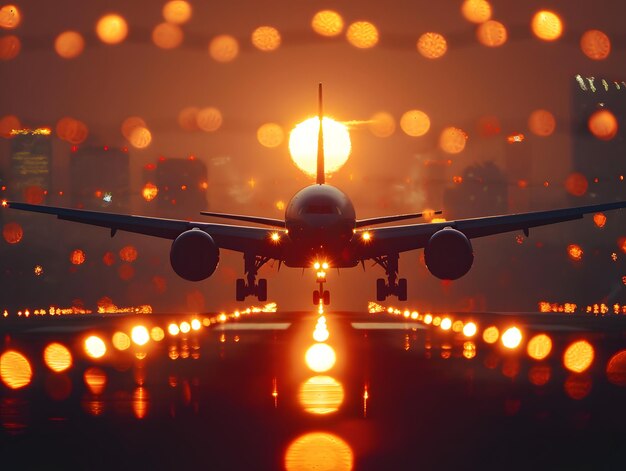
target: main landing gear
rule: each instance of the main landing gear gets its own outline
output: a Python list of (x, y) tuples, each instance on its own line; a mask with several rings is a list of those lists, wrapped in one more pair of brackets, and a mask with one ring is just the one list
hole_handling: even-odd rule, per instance
[(246, 275), (246, 279), (240, 278), (236, 280), (236, 301), (244, 301), (247, 296), (256, 296), (259, 301), (267, 301), (267, 279), (260, 279), (256, 283), (256, 277), (260, 268), (271, 259), (268, 258), (249, 254), (244, 254), (244, 270)]
[(330, 267), (325, 261), (322, 265), (317, 261), (314, 266), (316, 273), (316, 280), (319, 284), (319, 290), (313, 291), (313, 304), (317, 306), (330, 304), (330, 293), (328, 290), (324, 290), (324, 284), (326, 281), (326, 270)]
[(399, 255), (397, 253), (373, 259), (376, 263), (385, 269), (387, 277), (387, 282), (382, 278), (377, 279), (376, 287), (377, 297), (377, 301), (384, 301), (388, 296), (393, 295), (397, 296), (399, 301), (407, 301), (407, 280), (404, 278), (397, 279)]

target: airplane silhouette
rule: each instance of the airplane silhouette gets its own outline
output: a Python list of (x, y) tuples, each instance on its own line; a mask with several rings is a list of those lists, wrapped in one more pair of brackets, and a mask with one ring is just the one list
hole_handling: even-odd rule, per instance
[(530, 228), (583, 218), (584, 214), (617, 209), (626, 207), (625, 201), (553, 210), (436, 222), (373, 228), (380, 224), (422, 217), (422, 213), (393, 215), (357, 220), (353, 204), (346, 194), (325, 182), (322, 93), (322, 84), (318, 86), (319, 122), (316, 183), (297, 192), (286, 207), (284, 220), (254, 216), (201, 211), (203, 215), (265, 225), (270, 228), (220, 224), (109, 213), (4, 201), (1, 206), (15, 209), (56, 215), (59, 219), (110, 228), (111, 238), (120, 230), (173, 240), (170, 252), (171, 267), (179, 276), (189, 281), (200, 281), (210, 277), (218, 266), (220, 249), (243, 253), (245, 279), (241, 278), (236, 281), (236, 300), (242, 301), (249, 296), (255, 296), (261, 301), (267, 300), (267, 279), (257, 279), (258, 270), (271, 259), (289, 267), (316, 268), (319, 287), (313, 294), (314, 304), (330, 304), (330, 293), (324, 289), (325, 273), (329, 268), (350, 268), (371, 259), (385, 270), (386, 278), (379, 278), (376, 284), (377, 300), (382, 301), (392, 294), (402, 301), (407, 300), (407, 280), (398, 276), (399, 253), (423, 248), (427, 267), (432, 274), (440, 279), (453, 280), (460, 278), (470, 270), (474, 259), (471, 239), (496, 234), (521, 230), (527, 237)]

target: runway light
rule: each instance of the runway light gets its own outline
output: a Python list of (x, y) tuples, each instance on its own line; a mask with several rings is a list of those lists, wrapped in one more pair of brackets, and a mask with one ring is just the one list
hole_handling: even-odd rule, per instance
[(501, 338), (502, 343), (506, 348), (511, 349), (516, 349), (520, 345), (522, 338), (522, 334), (518, 327), (512, 327), (504, 331)]
[(325, 328), (327, 327), (324, 327), (320, 328), (316, 328), (314, 331), (313, 335), (313, 339), (317, 342), (324, 342), (328, 340), (329, 336), (329, 331)]
[(550, 353), (552, 349), (552, 341), (550, 337), (546, 334), (538, 334), (531, 338), (527, 345), (527, 349), (528, 355), (532, 358), (536, 360), (542, 360), (546, 358)]
[(190, 332), (191, 328), (190, 324), (188, 322), (184, 321), (180, 324), (180, 332), (183, 332), (181, 333), (186, 334)]
[(200, 321), (197, 319), (193, 319), (190, 324), (192, 329), (192, 330), (196, 331), (200, 329), (202, 325)]
[(589, 58), (593, 60), (604, 60), (609, 56), (611, 49), (611, 42), (608, 36), (603, 32), (599, 30), (587, 30), (582, 36), (580, 42), (580, 46), (583, 53)]
[(463, 333), (466, 337), (470, 338), (474, 336), (477, 332), (477, 327), (475, 323), (473, 322), (467, 322), (463, 327)]
[(444, 318), (443, 318), (440, 325), (441, 329), (446, 331), (451, 329), (452, 323), (452, 322), (450, 318), (446, 317)]
[(134, 343), (140, 346), (145, 345), (150, 339), (150, 335), (146, 327), (142, 325), (138, 325), (132, 328), (131, 337)]
[(113, 334), (112, 339), (112, 343), (114, 347), (118, 350), (123, 351), (129, 348), (131, 344), (131, 339), (126, 333), (118, 331)]
[(344, 398), (344, 390), (342, 385), (335, 379), (329, 376), (316, 376), (309, 379), (300, 386), (299, 397), (299, 401), (306, 412), (319, 415), (326, 415), (337, 411), (343, 402)]
[(354, 455), (350, 446), (338, 436), (324, 432), (311, 432), (296, 438), (287, 448), (284, 459), (285, 469), (289, 471), (322, 470), (349, 471), (353, 469), (354, 463)]
[(305, 355), (305, 362), (310, 369), (316, 372), (325, 372), (331, 369), (334, 365), (336, 361), (336, 355), (334, 349), (328, 345), (323, 343), (318, 343), (311, 346), (307, 351)]
[(31, 382), (32, 376), (32, 368), (27, 358), (23, 355), (15, 351), (10, 350), (0, 354), (0, 377), (5, 385), (11, 389), (18, 389), (26, 386)]
[(466, 341), (468, 342), (464, 342), (463, 349), (463, 356), (467, 359), (471, 359), (475, 357), (476, 355), (476, 345), (471, 341)]
[(567, 347), (563, 355), (563, 365), (569, 370), (576, 373), (580, 373), (588, 369), (594, 361), (594, 348), (587, 340), (580, 340), (575, 342), (574, 342)]
[(92, 358), (96, 359), (100, 358), (104, 356), (106, 352), (106, 346), (104, 342), (100, 337), (94, 335), (87, 338), (84, 343), (84, 348), (87, 355)]
[(495, 343), (498, 340), (499, 336), (499, 331), (497, 327), (495, 326), (490, 326), (485, 329), (483, 333), (483, 339), (486, 343), (491, 344)]
[(63, 372), (72, 366), (72, 356), (69, 350), (64, 345), (54, 342), (49, 344), (48, 344), (44, 350), (44, 362), (53, 372)]
[(315, 270), (320, 270), (321, 266), (322, 265), (318, 262), (315, 262), (313, 266)]
[(377, 28), (371, 23), (367, 21), (358, 21), (351, 24), (348, 28), (346, 33), (346, 37), (349, 43), (354, 46), (361, 49), (373, 48), (379, 42), (379, 34)]
[(173, 323), (170, 323), (168, 327), (168, 333), (173, 336), (175, 336), (179, 334), (180, 330), (177, 324)]

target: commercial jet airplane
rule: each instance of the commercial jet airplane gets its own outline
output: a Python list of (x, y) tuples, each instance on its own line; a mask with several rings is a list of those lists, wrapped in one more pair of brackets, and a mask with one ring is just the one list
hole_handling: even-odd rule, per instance
[[(170, 251), (170, 260), (173, 270), (184, 279), (197, 282), (210, 277), (218, 266), (220, 249), (236, 251), (243, 254), (245, 279), (241, 278), (236, 281), (236, 300), (242, 301), (249, 296), (255, 296), (261, 301), (267, 300), (267, 279), (257, 279), (258, 270), (271, 259), (290, 267), (317, 269), (320, 289), (313, 292), (313, 304), (330, 303), (330, 293), (323, 288), (325, 271), (331, 268), (350, 268), (371, 259), (385, 270), (386, 278), (378, 278), (376, 286), (377, 298), (380, 302), (392, 294), (400, 300), (407, 300), (407, 280), (398, 276), (399, 253), (423, 248), (427, 267), (432, 274), (440, 279), (455, 280), (466, 274), (473, 264), (474, 256), (470, 239), (519, 230), (528, 236), (530, 228), (583, 218), (584, 214), (617, 209), (626, 207), (625, 201), (562, 209), (437, 222), (380, 227), (373, 227), (381, 224), (422, 217), (422, 213), (393, 215), (357, 220), (353, 204), (346, 194), (325, 182), (323, 130), (320, 124), (318, 135), (316, 183), (297, 192), (287, 206), (284, 220), (255, 216), (201, 211), (203, 215), (259, 224), (268, 228), (237, 225), (230, 225), (99, 212), (4, 201), (3, 206), (15, 209), (56, 215), (59, 219), (109, 228), (112, 238), (118, 230), (133, 232), (173, 240)], [(322, 88), (319, 84), (319, 122), (323, 121)]]

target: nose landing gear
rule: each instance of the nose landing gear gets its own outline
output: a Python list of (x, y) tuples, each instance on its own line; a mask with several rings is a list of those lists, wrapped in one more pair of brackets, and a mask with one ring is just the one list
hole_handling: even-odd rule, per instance
[(325, 262), (321, 264), (317, 261), (314, 265), (314, 269), (316, 270), (316, 280), (319, 285), (319, 290), (313, 291), (313, 304), (317, 306), (330, 304), (330, 293), (328, 290), (324, 290), (324, 284), (326, 281), (326, 271), (329, 267), (328, 263)]

